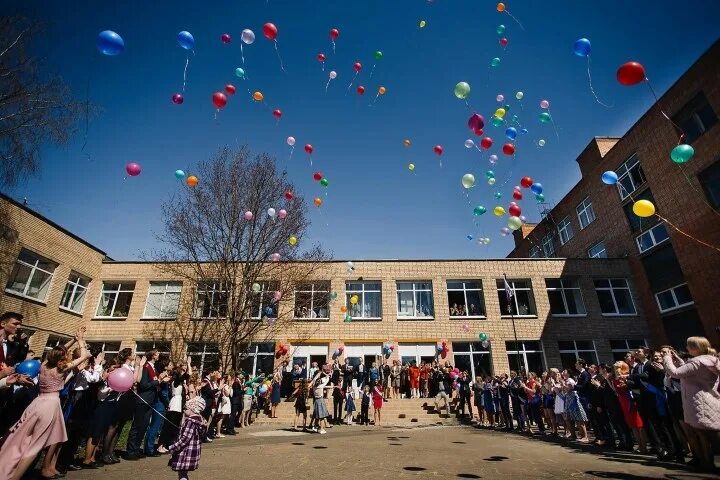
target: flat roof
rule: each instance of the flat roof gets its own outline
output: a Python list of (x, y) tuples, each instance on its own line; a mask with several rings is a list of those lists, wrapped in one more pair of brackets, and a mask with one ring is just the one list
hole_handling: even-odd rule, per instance
[[(429, 262), (501, 262), (524, 261), (596, 261), (626, 261), (627, 259), (622, 257), (602, 258), (576, 258), (572, 257), (568, 258), (561, 257), (555, 258), (510, 258), (503, 257), (499, 258), (475, 259), (456, 259), (452, 258), (434, 259), (338, 259), (314, 261), (312, 260), (293, 260), (292, 263), (345, 263), (349, 261), (367, 263), (382, 263)], [(163, 261), (141, 260), (126, 260), (128, 261), (108, 259), (102, 262), (106, 264), (194, 264), (194, 261)], [(202, 263), (218, 263), (211, 261), (201, 262)]]

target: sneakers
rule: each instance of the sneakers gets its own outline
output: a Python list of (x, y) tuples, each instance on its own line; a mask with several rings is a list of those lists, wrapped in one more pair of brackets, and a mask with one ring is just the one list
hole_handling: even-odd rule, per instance
[(318, 433), (321, 434), (325, 434), (327, 433), (325, 429), (320, 429)]
[(216, 438), (225, 438), (226, 436), (224, 434), (220, 433), (219, 432), (216, 436)]

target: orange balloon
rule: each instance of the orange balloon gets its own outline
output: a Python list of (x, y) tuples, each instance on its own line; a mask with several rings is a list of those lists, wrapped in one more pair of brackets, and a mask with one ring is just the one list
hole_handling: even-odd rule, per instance
[(316, 197), (313, 202), (316, 207), (322, 206), (321, 205), (322, 203), (322, 199), (318, 197)]
[(384, 86), (380, 86), (382, 87), (379, 87), (378, 92), (380, 95), (384, 95), (386, 92), (386, 88)]
[(186, 184), (191, 187), (195, 187), (199, 182), (199, 180), (196, 176), (192, 175), (190, 176), (188, 176), (186, 180)]
[(340, 307), (341, 312), (343, 313), (347, 312), (347, 307), (343, 305), (343, 306)]
[(498, 12), (502, 12), (505, 11), (505, 4), (503, 3), (498, 3), (496, 7)]
[(409, 139), (405, 139), (403, 142), (403, 143), (405, 147), (409, 147), (411, 145), (411, 141)]
[(260, 91), (256, 91), (253, 95), (253, 99), (258, 102), (263, 101), (264, 97), (262, 93)]

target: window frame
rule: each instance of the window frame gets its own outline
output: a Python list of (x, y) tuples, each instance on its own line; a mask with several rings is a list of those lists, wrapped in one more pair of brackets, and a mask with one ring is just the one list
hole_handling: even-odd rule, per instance
[[(214, 356), (217, 358), (218, 368), (219, 369), (221, 365), (220, 358), (219, 346), (217, 343), (209, 342), (188, 342), (185, 346), (185, 353), (184, 358), (190, 357), (192, 361), (193, 370), (200, 372), (201, 376), (206, 370), (205, 365), (207, 358)], [(197, 346), (202, 346), (202, 352), (189, 352), (190, 345)], [(215, 351), (208, 351), (208, 346), (214, 346)], [(194, 361), (198, 356), (200, 359), (199, 364)]]
[[(561, 246), (562, 246), (569, 242), (574, 236), (574, 234), (571, 223), (570, 216), (568, 215), (562, 219), (559, 223), (557, 228)], [(568, 238), (564, 239), (564, 236)]]
[[(576, 212), (578, 220), (580, 226), (580, 230), (583, 230), (593, 223), (597, 218), (593, 208), (592, 203), (589, 196), (586, 196), (576, 207)], [(582, 217), (583, 213), (588, 219), (588, 222), (583, 225)], [(592, 215), (592, 219), (590, 219), (590, 215), (588, 214), (588, 210)]]
[[(50, 334), (43, 348), (42, 357), (43, 362), (48, 354), (55, 346), (62, 346), (70, 340), (72, 339), (72, 337), (63, 335), (55, 334)], [(56, 340), (52, 343), (51, 340)]]
[[(648, 229), (642, 232), (635, 237), (635, 242), (639, 252), (641, 254), (645, 253), (651, 250), (669, 240), (669, 234), (665, 226), (664, 222), (659, 222)], [(666, 237), (658, 242), (655, 238), (655, 229), (659, 227), (665, 228)], [(641, 237), (648, 236), (652, 239), (653, 244), (645, 249), (642, 248)]]
[[(396, 304), (397, 320), (434, 320), (435, 316), (434, 307), (434, 297), (432, 280), (396, 280)], [(418, 304), (418, 295), (424, 292), (429, 292), (430, 296), (430, 301), (431, 315), (427, 316), (417, 316)], [(408, 292), (412, 292), (413, 298), (413, 309), (414, 315), (406, 315), (400, 312), (400, 307), (401, 303), (400, 298), (400, 293), (406, 293)], [(411, 290), (402, 289), (398, 288), (400, 283), (409, 283), (413, 285)], [(429, 285), (429, 289), (418, 289), (416, 285), (428, 283)]]
[[(529, 300), (530, 298), (535, 313), (529, 314), (512, 314), (503, 312), (501, 307), (501, 318), (509, 318), (513, 317), (518, 318), (538, 318), (537, 311), (537, 303), (534, 297), (534, 291), (532, 281), (530, 278), (511, 278), (513, 279), (506, 279), (513, 292), (512, 298), (514, 303), (515, 312), (519, 312), (519, 307), (516, 293), (518, 290), (523, 291), (528, 291), (530, 295)], [(504, 279), (496, 279), (496, 283), (499, 303), (501, 306), (500, 295), (506, 296), (504, 285)], [(528, 287), (518, 288), (515, 286), (516, 282), (528, 282)], [(531, 307), (528, 304), (528, 309)]]
[[(247, 294), (251, 296), (251, 303), (250, 308), (254, 310), (254, 306), (253, 303), (257, 302), (259, 305), (258, 312), (252, 311), (249, 317), (251, 319), (257, 321), (267, 318), (276, 319), (279, 312), (279, 301), (274, 301), (274, 292), (278, 291), (279, 285), (278, 283), (267, 280), (257, 281), (260, 286), (260, 290), (256, 292), (252, 290)], [(264, 314), (267, 307), (272, 307), (274, 304), (274, 316), (268, 316)], [(255, 298), (252, 297), (259, 297), (259, 301)]]
[[(547, 364), (543, 343), (541, 339), (534, 340), (522, 339), (518, 339), (516, 342), (514, 339), (510, 340), (505, 339), (506, 352), (506, 356), (510, 370), (514, 370), (517, 368), (517, 364), (513, 365), (514, 362), (510, 362), (510, 355), (522, 355), (523, 367), (526, 373), (530, 372), (527, 358), (527, 353), (541, 353), (542, 367), (541, 371), (544, 370)], [(527, 349), (525, 343), (526, 342), (537, 342), (539, 345), (539, 350), (535, 349)], [(509, 344), (517, 350), (508, 348)], [(519, 376), (521, 372), (517, 372)]]
[[(587, 252), (589, 258), (609, 258), (607, 254), (607, 249), (603, 241), (600, 241), (589, 247)], [(591, 254), (591, 251), (596, 247), (600, 246), (601, 244), (602, 246), (602, 250), (596, 254), (595, 255)], [(603, 251), (605, 255), (606, 256), (600, 256), (600, 255)]]
[[(606, 313), (602, 312), (602, 305), (601, 308), (601, 316), (606, 317), (613, 317), (620, 316), (625, 317), (638, 316), (638, 311), (633, 298), (632, 291), (629, 286), (629, 283), (626, 278), (598, 278), (594, 279), (594, 282), (598, 280), (607, 280), (609, 287), (600, 287), (594, 286), (596, 293), (600, 290), (609, 291), (611, 295), (615, 309), (615, 313)], [(618, 304), (615, 295), (615, 289), (622, 290), (627, 290), (631, 305), (633, 308), (633, 313), (619, 313)], [(625, 287), (615, 287), (612, 285), (612, 281), (617, 281), (620, 280), (625, 281)]]
[[(586, 361), (588, 365), (593, 364), (597, 365), (599, 362), (599, 358), (597, 352), (597, 347), (594, 340), (574, 340), (558, 340), (558, 351), (560, 355), (565, 354), (574, 353), (576, 361), (581, 358)], [(586, 342), (590, 342), (592, 345), (592, 350), (584, 349), (579, 349), (577, 345), (577, 341)], [(560, 342), (573, 342), (573, 349), (560, 349)], [(593, 359), (585, 358), (579, 354), (584, 352), (586, 353), (590, 352), (594, 355)]]
[[(134, 354), (137, 356), (144, 356), (149, 350), (156, 349), (161, 355), (165, 355), (172, 356), (172, 342), (164, 340), (136, 340), (135, 343)], [(152, 348), (149, 349), (139, 350), (138, 345), (141, 343), (152, 343)], [(158, 348), (158, 344), (166, 344), (169, 348), (166, 350)]]
[[(654, 294), (654, 296), (658, 309), (661, 314), (674, 311), (695, 304), (694, 300), (691, 294), (691, 301), (681, 304), (679, 302), (675, 290), (676, 289), (683, 286), (687, 287), (689, 293), (689, 288), (687, 282), (685, 282), (674, 286), (658, 292)], [(675, 302), (675, 306), (669, 308), (663, 309), (660, 303), (658, 296), (666, 292), (670, 293), (674, 302)]]
[(555, 246), (553, 240), (553, 236), (552, 232), (548, 232), (542, 239), (542, 250), (546, 258), (555, 258), (556, 251), (555, 250)]
[[(87, 342), (88, 350), (91, 351), (96, 347), (100, 347), (99, 352), (105, 352), (105, 360), (109, 363), (107, 364), (112, 364), (119, 352), (122, 348), (122, 341), (118, 340), (88, 340)], [(107, 350), (108, 344), (114, 344), (110, 347), (116, 347), (115, 349)]]
[[(111, 320), (120, 320), (127, 319), (129, 316), (133, 298), (134, 298), (134, 291), (136, 287), (136, 281), (125, 281), (121, 280), (119, 281), (103, 281), (97, 307), (96, 306), (94, 319)], [(121, 293), (131, 293), (130, 300), (128, 304), (128, 311), (126, 315), (122, 316), (114, 316), (113, 314), (117, 306), (118, 299)], [(113, 307), (110, 311), (110, 315), (99, 315), (99, 310), (102, 304), (103, 296), (106, 292), (110, 293), (114, 293)], [(105, 289), (107, 284), (116, 284), (118, 288), (111, 291)], [(122, 289), (122, 286), (132, 284), (132, 290), (126, 290)]]
[[(248, 350), (245, 355), (244, 359), (252, 358), (253, 366), (252, 372), (244, 372), (248, 374), (252, 377), (256, 375), (258, 363), (258, 357), (269, 357), (274, 359), (275, 355), (276, 342), (269, 341), (267, 342), (254, 342), (249, 344)], [(272, 345), (272, 348), (270, 352), (260, 352), (260, 344)], [(238, 359), (238, 364), (241, 363), (242, 359)], [(263, 372), (268, 374), (272, 372), (270, 372)]]
[[(22, 248), (18, 254), (14, 262), (6, 283), (5, 292), (32, 301), (47, 304), (47, 300), (51, 292), (55, 276), (54, 274), (59, 265), (58, 263), (46, 257), (26, 248)], [(49, 275), (49, 279), (47, 283), (47, 288), (43, 299), (34, 297), (27, 293), (33, 281), (36, 271)], [(11, 288), (10, 285), (15, 282), (16, 274), (16, 269), (18, 265), (31, 269), (26, 282), (23, 286), (22, 292)], [(54, 265), (52, 271), (50, 272), (38, 266), (41, 260)], [(34, 257), (34, 265), (20, 258), (24, 254)]]
[[(87, 300), (90, 284), (92, 280), (88, 277), (73, 270), (69, 274), (65, 289), (61, 298), (59, 308), (60, 310), (81, 315)], [(72, 285), (72, 292), (68, 299), (68, 304), (72, 305), (74, 302), (78, 293), (78, 289), (81, 289), (84, 293), (81, 304), (78, 310), (76, 310), (64, 305), (65, 294), (70, 285)], [(81, 280), (86, 280), (86, 285), (81, 284)], [(75, 281), (72, 281), (73, 277), (77, 277)]]
[[(636, 151), (628, 159), (619, 166), (615, 171), (618, 177), (618, 179), (616, 183), (621, 202), (625, 200), (629, 197), (643, 185), (647, 182), (647, 180), (640, 164), (640, 158)], [(632, 173), (632, 169), (637, 166), (640, 177), (642, 181), (636, 185)], [(628, 191), (622, 183), (621, 183), (626, 177), (630, 179), (633, 187), (632, 191)], [(633, 159), (634, 161), (629, 167), (628, 165)], [(620, 170), (624, 168), (625, 171), (621, 173)]]
[[(345, 305), (347, 309), (347, 313), (350, 314), (353, 320), (378, 321), (382, 321), (382, 282), (379, 280), (375, 281), (369, 280), (364, 280), (360, 281), (345, 281)], [(352, 310), (353, 305), (349, 302), (351, 295), (357, 295), (359, 298), (357, 305), (360, 305), (360, 310), (364, 315), (365, 295), (366, 293), (377, 294), (379, 295), (379, 316), (369, 317), (353, 315)], [(361, 284), (362, 288), (359, 290), (354, 290), (347, 287), (352, 284)], [(367, 289), (366, 285), (378, 285), (378, 289)]]
[[(613, 361), (618, 361), (623, 359), (628, 352), (637, 350), (640, 347), (649, 345), (646, 339), (609, 339), (610, 346), (611, 350), (611, 354), (613, 358)], [(612, 342), (625, 342), (625, 348), (613, 348)], [(630, 342), (638, 342), (637, 346), (630, 347)], [(621, 358), (616, 360), (615, 358), (618, 353), (622, 354)]]
[[(476, 315), (467, 315), (461, 316), (448, 314), (450, 319), (487, 319), (487, 314), (484, 293), (484, 287), (481, 279), (476, 280), (446, 280), (446, 292), (448, 295), (448, 310), (449, 312), (450, 305), (449, 292), (462, 292), (464, 297), (466, 313), (469, 312), (467, 294), (467, 292), (479, 292), (481, 304), (481, 310), (484, 314)], [(451, 283), (462, 283), (462, 288), (452, 288), (448, 285)], [(475, 283), (479, 284), (479, 288), (468, 288), (467, 283)]]
[[(294, 298), (293, 319), (301, 321), (329, 321), (331, 316), (331, 303), (330, 299), (331, 287), (330, 281), (319, 280), (315, 281), (310, 281), (301, 283), (295, 286), (293, 293)], [(327, 294), (327, 303), (326, 307), (327, 311), (327, 316), (323, 317), (317, 316), (312, 316), (315, 312), (314, 308), (316, 292), (318, 294)], [(308, 317), (304, 317), (298, 316), (298, 293), (310, 294), (310, 302), (308, 311), (310, 316)], [(298, 287), (304, 287), (310, 285), (310, 290), (302, 290)], [(316, 287), (326, 287), (326, 289), (321, 289)]]
[[(145, 305), (141, 319), (144, 320), (170, 320), (177, 319), (179, 314), (182, 297), (183, 281), (163, 280), (149, 281)], [(147, 311), (151, 295), (154, 294), (149, 290), (155, 285), (163, 285), (162, 298), (159, 309), (161, 313), (163, 312), (167, 296), (168, 293), (174, 294), (174, 292), (178, 294), (177, 304), (175, 312), (173, 315), (165, 316), (148, 316)], [(170, 285), (179, 286), (178, 292), (173, 291), (167, 292)], [(154, 295), (158, 295), (157, 291)]]
[[(198, 320), (221, 320), (227, 318), (227, 314), (228, 304), (230, 300), (230, 295), (226, 285), (221, 280), (208, 280), (196, 283), (193, 308), (192, 313), (192, 318)], [(206, 316), (202, 315), (203, 312), (198, 313), (201, 292), (204, 296), (211, 292), (212, 294), (210, 301), (209, 312), (217, 311), (217, 316)], [(222, 294), (225, 294), (224, 314), (222, 310)], [(201, 309), (205, 310), (204, 303)], [(209, 284), (213, 288), (208, 289)], [(215, 307), (216, 301), (217, 296), (217, 304)]]
[(536, 245), (532, 245), (528, 252), (529, 258), (542, 258), (540, 254), (541, 254), (541, 250), (542, 251), (540, 247)]
[[(555, 291), (559, 291), (561, 295), (566, 312), (569, 312), (568, 304), (565, 290), (577, 290), (580, 295), (580, 299), (582, 307), (585, 313), (570, 314), (572, 313), (558, 314), (552, 313), (552, 306), (550, 306), (550, 315), (553, 317), (562, 318), (587, 317), (587, 310), (585, 303), (584, 297), (582, 293), (582, 289), (578, 282), (577, 286), (565, 286), (565, 282), (576, 281), (575, 279), (559, 277), (561, 278), (545, 278), (546, 283), (546, 292)], [(560, 288), (547, 286), (547, 280), (556, 280), (560, 282)], [(548, 295), (548, 301), (549, 299), (549, 293)]]

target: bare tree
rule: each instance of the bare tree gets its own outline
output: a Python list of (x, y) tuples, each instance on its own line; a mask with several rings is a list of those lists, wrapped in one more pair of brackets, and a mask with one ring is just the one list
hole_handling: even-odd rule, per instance
[[(164, 231), (156, 237), (167, 247), (151, 255), (163, 276), (187, 280), (195, 289), (193, 298), (185, 300), (177, 322), (172, 323), (172, 334), (187, 342), (201, 341), (218, 344), (222, 370), (235, 369), (250, 343), (284, 336), (308, 334), (307, 324), (297, 328), (292, 300), (296, 287), (312, 280), (329, 255), (316, 245), (308, 248), (299, 248), (309, 226), (305, 201), (295, 193), (289, 201), (285, 194), (294, 190), (283, 172), (278, 172), (274, 160), (265, 154), (252, 157), (246, 146), (234, 152), (226, 146), (209, 160), (201, 162), (198, 167), (199, 185), (183, 189), (182, 193), (163, 204)], [(290, 246), (290, 236), (297, 238), (298, 246)], [(279, 218), (281, 208), (288, 213), (284, 219)], [(252, 220), (245, 219), (246, 212), (253, 212)], [(268, 214), (270, 207), (276, 210), (275, 217)]]
[(29, 53), (31, 40), (40, 30), (40, 24), (15, 16), (2, 16), (0, 20), (0, 186), (11, 187), (23, 179), (38, 172), (40, 149), (45, 142), (64, 144), (75, 131), (77, 122), (82, 112), (89, 116), (90, 104), (85, 102), (71, 100), (69, 89), (59, 77), (38, 74), (39, 59)]

